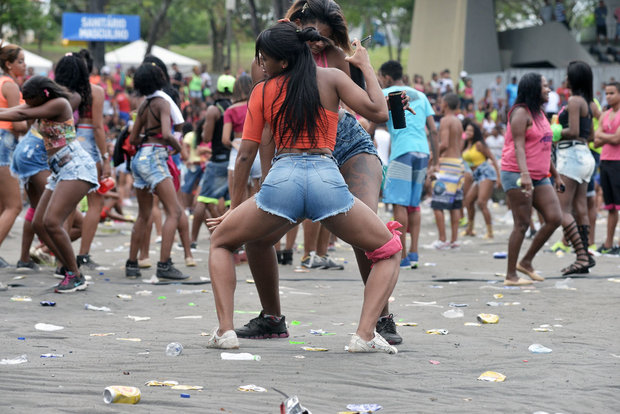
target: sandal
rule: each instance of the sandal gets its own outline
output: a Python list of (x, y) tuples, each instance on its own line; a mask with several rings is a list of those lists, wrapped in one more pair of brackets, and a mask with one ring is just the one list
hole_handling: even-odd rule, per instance
[(584, 264), (581, 262), (574, 262), (569, 266), (563, 269), (562, 270), (562, 275), (565, 276), (573, 274), (585, 274), (589, 273), (589, 262), (588, 264)]

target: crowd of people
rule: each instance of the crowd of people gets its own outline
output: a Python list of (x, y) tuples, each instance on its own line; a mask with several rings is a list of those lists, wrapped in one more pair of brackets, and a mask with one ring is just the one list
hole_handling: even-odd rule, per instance
[[(134, 221), (124, 275), (129, 278), (141, 277), (141, 270), (152, 266), (149, 256), (153, 226), (161, 248), (155, 276), (178, 281), (188, 277), (170, 258), (177, 231), (187, 267), (197, 266), (192, 253), (204, 224), (210, 233), (209, 268), (219, 323), (207, 343), (211, 348), (239, 348), (238, 338), (283, 338), (289, 336), (279, 300), (278, 265), (292, 265), (298, 224), (304, 225), (304, 252), (299, 264), (310, 269), (343, 269), (327, 254), (336, 236), (352, 245), (365, 289), (358, 329), (348, 345), (349, 352), (396, 352), (401, 341), (387, 303), (401, 270), (418, 267), (422, 201), (429, 198), (439, 234), (432, 247), (439, 250), (459, 250), (459, 238), (476, 236), (475, 210), (482, 212), (487, 240), (494, 237), (489, 200), (505, 200), (515, 222), (509, 241), (505, 285), (520, 286), (543, 280), (532, 264), (536, 254), (561, 224), (565, 235), (553, 248), (576, 252), (575, 262), (561, 271), (563, 275), (588, 272), (596, 264), (591, 249), (606, 254), (619, 254), (613, 240), (620, 206), (620, 183), (614, 173), (620, 160), (620, 84), (612, 80), (605, 84), (605, 101), (600, 103), (594, 98), (591, 69), (583, 62), (570, 63), (564, 85), (554, 93), (546, 79), (533, 71), (503, 87), (499, 76), (476, 103), (471, 80), (464, 71), (455, 83), (447, 69), (427, 81), (415, 74), (412, 86), (399, 61), (387, 61), (375, 73), (365, 48), (356, 39), (351, 43), (342, 9), (332, 0), (297, 0), (283, 19), (259, 35), (252, 67), (235, 77), (225, 72), (214, 81), (203, 66), (185, 78), (173, 64), (171, 70), (155, 56), (147, 56), (138, 68), (112, 73), (106, 66), (98, 73), (87, 50), (67, 54), (56, 64), (53, 76), (27, 76), (23, 52), (18, 45), (0, 45), (0, 178), (0, 245), (22, 210), (22, 198), (27, 201), (18, 270), (36, 270), (41, 262), (56, 265), (57, 293), (71, 293), (88, 288), (82, 271), (99, 266), (89, 252), (99, 223), (106, 219)], [(249, 261), (263, 311), (238, 330), (233, 327), (235, 263)], [(609, 211), (606, 241), (596, 250), (593, 222), (602, 204)], [(392, 207), (394, 221), (384, 224), (377, 215), (379, 200)], [(528, 251), (518, 260), (527, 231), (533, 239)], [(134, 220), (123, 212), (136, 201), (138, 213)], [(446, 232), (444, 211), (449, 210), (451, 237)], [(540, 227), (531, 225), (534, 209), (538, 214)], [(81, 238), (77, 256), (71, 243)], [(404, 128), (397, 109), (404, 108)]]

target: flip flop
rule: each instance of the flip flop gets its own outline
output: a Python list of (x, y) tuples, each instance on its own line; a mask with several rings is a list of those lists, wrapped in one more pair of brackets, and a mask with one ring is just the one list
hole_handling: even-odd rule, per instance
[(520, 277), (517, 281), (509, 280), (508, 279), (504, 280), (504, 285), (507, 286), (519, 286), (530, 285), (534, 283), (532, 281), (521, 278)]
[(545, 281), (544, 277), (540, 276), (536, 271), (530, 271), (526, 269), (519, 264), (517, 264), (516, 269), (516, 270), (525, 274), (529, 276), (532, 280), (537, 281)]

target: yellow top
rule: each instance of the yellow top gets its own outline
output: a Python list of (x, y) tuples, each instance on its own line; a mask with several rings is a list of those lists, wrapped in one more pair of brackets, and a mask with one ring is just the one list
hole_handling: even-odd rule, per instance
[(486, 156), (478, 150), (474, 144), (470, 148), (463, 151), (462, 156), (463, 160), (471, 167), (476, 167), (486, 161)]

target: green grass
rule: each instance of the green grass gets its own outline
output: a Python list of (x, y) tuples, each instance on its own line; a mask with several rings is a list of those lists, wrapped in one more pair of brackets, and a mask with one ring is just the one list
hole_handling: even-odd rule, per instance
[[(212, 49), (211, 45), (201, 44), (189, 44), (185, 45), (172, 45), (169, 49), (175, 52), (197, 60), (201, 62), (206, 62), (211, 68), (212, 56)], [(232, 68), (238, 68), (249, 69), (249, 66), (254, 56), (254, 42), (241, 42), (238, 50), (235, 44), (232, 47)], [(56, 62), (68, 52), (79, 50), (82, 46), (64, 46), (59, 43), (52, 43), (48, 44), (44, 44), (40, 55), (55, 62)], [(368, 51), (374, 68), (378, 69), (380, 65), (389, 59), (388, 47), (376, 47)], [(402, 63), (406, 73), (407, 68), (408, 48), (405, 48), (402, 53)], [(36, 45), (24, 45), (25, 48), (34, 53), (39, 53)], [(106, 46), (106, 52), (122, 46), (121, 44), (110, 44)], [(396, 59), (396, 47), (393, 50), (393, 58)]]

